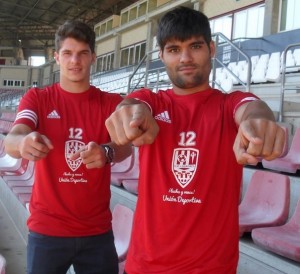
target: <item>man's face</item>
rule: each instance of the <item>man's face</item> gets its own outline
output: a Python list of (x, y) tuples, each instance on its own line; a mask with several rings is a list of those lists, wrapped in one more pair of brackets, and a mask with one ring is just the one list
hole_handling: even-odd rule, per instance
[(66, 38), (61, 44), (60, 51), (55, 53), (55, 58), (57, 63), (60, 67), (61, 81), (72, 82), (84, 82), (89, 81), (90, 71), (91, 66), (95, 60), (95, 54), (90, 51), (89, 45), (83, 42), (76, 40), (72, 38)]
[(202, 37), (194, 37), (185, 41), (171, 40), (167, 42), (163, 50), (160, 51), (160, 57), (165, 65), (167, 72), (172, 83), (175, 93), (183, 94), (196, 92), (209, 88), (209, 76), (211, 69), (211, 58), (215, 52), (214, 45), (212, 41), (209, 46)]

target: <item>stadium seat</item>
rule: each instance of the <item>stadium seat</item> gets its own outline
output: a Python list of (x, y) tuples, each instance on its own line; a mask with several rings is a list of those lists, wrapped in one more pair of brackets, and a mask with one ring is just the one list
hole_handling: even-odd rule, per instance
[(280, 52), (273, 52), (270, 57), (266, 73), (266, 80), (272, 82), (278, 82), (280, 81), (281, 73), (281, 65), (280, 56)]
[[(299, 66), (300, 66), (300, 49), (298, 48), (299, 49), (295, 49), (293, 53), (293, 54), (295, 61), (296, 65)], [(300, 70), (300, 68), (297, 69)]]
[(25, 193), (23, 194), (28, 194), (32, 193), (32, 186), (26, 185), (28, 186), (16, 186), (11, 188), (14, 194), (17, 196), (20, 194)]
[(29, 161), (26, 171), (23, 174), (19, 175), (6, 175), (2, 177), (3, 179), (10, 188), (18, 186), (32, 186), (33, 184), (34, 172), (35, 162), (31, 161)]
[(222, 80), (221, 85), (222, 90), (223, 90), (228, 93), (232, 91), (233, 86), (233, 82), (232, 78), (228, 77), (230, 78), (226, 78)]
[(135, 158), (134, 152), (135, 148), (133, 147), (132, 146), (132, 151), (131, 155), (124, 160), (120, 162), (116, 163), (112, 163), (111, 170), (112, 173), (121, 173), (126, 172), (131, 169), (134, 163), (134, 156)]
[(286, 56), (286, 72), (296, 72), (298, 69), (294, 66), (296, 66), (296, 62), (293, 54), (291, 50), (288, 50)]
[(29, 161), (26, 159), (22, 159), (24, 158), (17, 160), (14, 165), (12, 165), (5, 167), (0, 167), (0, 176), (11, 175), (18, 175), (22, 174), (26, 171), (28, 164)]
[(5, 274), (6, 264), (6, 260), (0, 253), (0, 274)]
[(133, 148), (134, 151), (131, 157), (132, 158), (129, 166), (130, 168), (125, 170), (125, 172), (122, 168), (120, 172), (116, 172), (119, 171), (117, 168), (118, 167), (120, 163), (117, 163), (111, 167), (114, 168), (111, 173), (111, 184), (115, 185), (120, 186), (122, 185), (122, 181), (126, 179), (137, 179), (139, 176), (139, 165), (138, 152), (138, 148), (134, 147)]
[(266, 75), (269, 59), (269, 54), (262, 54), (259, 59), (252, 73), (252, 79), (251, 79), (253, 83), (263, 83), (267, 81), (266, 79)]
[(296, 261), (300, 263), (300, 198), (293, 214), (289, 221), (285, 224), (281, 226), (260, 228), (253, 229), (252, 234), (252, 238), (254, 243), (263, 248), (280, 255)]
[(264, 168), (265, 168), (282, 172), (295, 173), (296, 173), (299, 168), (300, 170), (300, 128), (298, 128), (295, 132), (288, 153), (283, 157), (272, 160), (273, 161), (262, 160), (262, 164)]
[(125, 189), (130, 192), (137, 195), (138, 193), (138, 179), (126, 179), (122, 181), (122, 184)]
[(21, 203), (22, 203), (25, 208), (27, 208), (27, 205), (30, 201), (31, 197), (31, 193), (21, 193), (17, 195), (17, 197)]
[(134, 212), (129, 208), (125, 206), (120, 204), (116, 204), (113, 210), (112, 215), (112, 226), (115, 240), (115, 244), (118, 256), (119, 262), (123, 262), (126, 258), (129, 246), (131, 235)]
[(251, 232), (253, 228), (261, 227), (281, 225), (285, 223), (288, 217), (289, 212), (290, 194), (290, 180), (288, 176), (274, 172), (259, 170), (253, 173), (244, 197), (239, 206), (239, 225), (240, 237), (246, 232)]

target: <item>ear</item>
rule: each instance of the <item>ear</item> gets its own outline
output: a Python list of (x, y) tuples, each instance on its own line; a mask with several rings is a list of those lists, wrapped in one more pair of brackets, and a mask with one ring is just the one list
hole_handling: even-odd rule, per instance
[(59, 55), (55, 50), (54, 55), (54, 59), (56, 60), (56, 64), (59, 65)]
[(93, 53), (92, 56), (92, 63), (94, 64), (96, 61), (96, 53)]
[(159, 53), (159, 57), (164, 64), (163, 52), (160, 48)]
[(211, 41), (209, 45), (210, 51), (210, 55), (212, 59), (215, 55), (215, 45), (213, 41)]

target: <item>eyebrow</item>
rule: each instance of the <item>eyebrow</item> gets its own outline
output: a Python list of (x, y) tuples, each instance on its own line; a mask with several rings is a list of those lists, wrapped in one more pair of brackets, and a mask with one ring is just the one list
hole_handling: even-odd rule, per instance
[[(204, 45), (202, 44), (206, 44), (207, 43), (203, 40), (196, 40), (189, 44), (191, 46), (199, 44)], [(176, 44), (176, 42), (175, 42), (171, 44), (167, 44), (166, 43), (165, 48), (168, 49), (176, 47), (178, 47), (181, 45)]]

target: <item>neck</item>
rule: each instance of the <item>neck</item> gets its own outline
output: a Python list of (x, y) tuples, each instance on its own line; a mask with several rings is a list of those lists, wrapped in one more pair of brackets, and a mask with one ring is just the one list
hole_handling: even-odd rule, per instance
[(62, 80), (60, 82), (60, 87), (64, 90), (71, 93), (82, 93), (88, 90), (90, 86), (89, 80), (88, 82), (72, 82), (70, 81), (66, 82)]
[(176, 95), (187, 95), (197, 93), (203, 91), (204, 91), (210, 88), (210, 86), (208, 83), (206, 84), (195, 87), (189, 88), (181, 88), (173, 84), (173, 90)]

